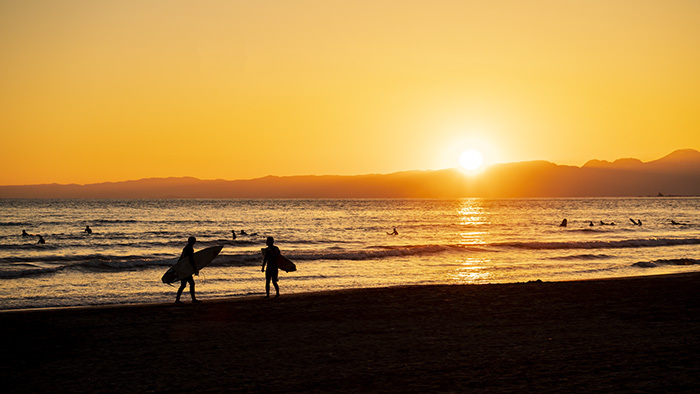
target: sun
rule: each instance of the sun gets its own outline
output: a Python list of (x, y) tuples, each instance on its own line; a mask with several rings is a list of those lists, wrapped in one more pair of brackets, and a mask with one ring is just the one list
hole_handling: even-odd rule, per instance
[(468, 149), (461, 154), (459, 158), (459, 163), (464, 170), (474, 171), (478, 170), (483, 166), (484, 162), (483, 156), (480, 151), (473, 149)]

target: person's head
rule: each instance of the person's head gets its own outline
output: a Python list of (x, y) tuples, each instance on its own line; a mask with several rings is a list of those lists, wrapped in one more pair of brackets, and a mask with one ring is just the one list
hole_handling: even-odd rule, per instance
[(268, 246), (272, 246), (274, 243), (274, 238), (272, 237), (267, 237), (266, 243)]
[(196, 238), (193, 236), (192, 236), (188, 238), (188, 244), (193, 245), (196, 243)]

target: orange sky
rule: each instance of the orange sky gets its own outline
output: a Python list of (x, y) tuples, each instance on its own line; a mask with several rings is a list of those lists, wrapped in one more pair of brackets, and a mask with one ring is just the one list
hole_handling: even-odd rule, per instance
[(375, 0), (145, 1), (0, 1), (0, 127), (2, 146), (0, 184), (85, 183), (171, 176), (193, 176), (205, 179), (244, 179), (268, 175), (385, 173), (406, 170), (455, 167), (461, 152), (471, 147), (482, 151), (487, 163), (542, 159), (562, 164), (581, 165), (591, 158), (610, 160), (628, 156), (651, 161), (680, 148), (700, 148), (700, 2), (616, 0), (528, 1)]

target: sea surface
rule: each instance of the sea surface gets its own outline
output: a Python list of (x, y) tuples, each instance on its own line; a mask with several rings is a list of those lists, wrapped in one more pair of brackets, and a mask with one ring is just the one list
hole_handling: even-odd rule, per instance
[[(215, 245), (224, 245), (221, 254), (194, 279), (199, 300), (264, 294), (264, 276), (259, 267), (266, 236), (273, 236), (282, 253), (296, 263), (298, 271), (290, 273), (280, 272), (280, 289), (283, 294), (336, 289), (431, 284), (472, 284), (591, 279), (700, 271), (700, 198), (653, 198), (513, 199), (393, 199), (311, 200), (259, 199), (60, 200), (0, 199), (0, 310), (24, 308), (163, 302), (173, 302), (177, 288), (161, 283), (162, 274), (177, 260), (190, 235), (197, 237), (196, 250)], [(47, 243), (37, 244), (39, 234)], [(388, 235), (395, 227), (399, 235)], [(189, 302), (187, 289), (182, 300)], [(89, 225), (93, 234), (83, 232)], [(559, 226), (566, 217), (568, 226)], [(22, 229), (33, 235), (22, 236)]]

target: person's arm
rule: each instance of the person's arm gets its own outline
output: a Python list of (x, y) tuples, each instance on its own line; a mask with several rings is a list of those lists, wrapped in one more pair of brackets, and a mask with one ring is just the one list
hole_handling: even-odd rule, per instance
[(269, 247), (267, 250), (266, 248), (263, 259), (261, 272), (264, 272), (267, 261), (269, 251)]

